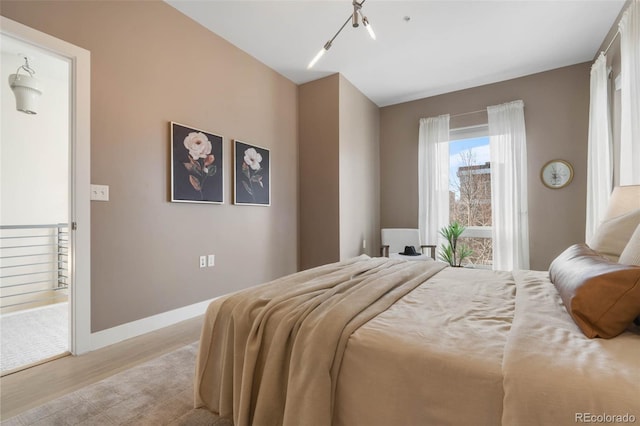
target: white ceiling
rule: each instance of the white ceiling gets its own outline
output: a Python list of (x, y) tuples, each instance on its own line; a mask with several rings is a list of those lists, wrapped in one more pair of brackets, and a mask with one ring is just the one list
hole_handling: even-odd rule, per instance
[(433, 1), (367, 0), (362, 9), (376, 32), (377, 40), (373, 41), (363, 26), (355, 29), (348, 24), (322, 59), (309, 71), (306, 66), (319, 50), (337, 31), (352, 12), (351, 0), (286, 0), (274, 1), (166, 0), (169, 4), (299, 85), (338, 72), (339, 72), (380, 107), (518, 77), (569, 65), (592, 60), (624, 4), (624, 0), (457, 0)]

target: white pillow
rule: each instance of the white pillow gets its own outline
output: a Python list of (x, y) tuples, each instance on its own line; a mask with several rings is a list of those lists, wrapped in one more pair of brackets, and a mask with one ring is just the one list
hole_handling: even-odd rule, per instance
[(635, 230), (640, 223), (640, 208), (625, 214), (606, 220), (601, 223), (591, 241), (590, 247), (601, 255), (617, 262)]
[(627, 265), (636, 265), (640, 266), (640, 225), (638, 225), (619, 258), (619, 263)]

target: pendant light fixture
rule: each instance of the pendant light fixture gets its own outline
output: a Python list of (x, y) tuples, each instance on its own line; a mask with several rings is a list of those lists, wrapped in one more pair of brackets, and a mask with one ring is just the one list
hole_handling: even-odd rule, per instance
[(361, 11), (363, 5), (366, 0), (359, 2), (357, 0), (353, 0), (352, 4), (353, 6), (353, 11), (344, 23), (332, 38), (328, 41), (327, 41), (323, 47), (310, 62), (307, 68), (308, 69), (312, 68), (315, 64), (329, 49), (335, 39), (349, 22), (351, 21), (354, 28), (359, 27), (359, 20), (361, 19), (364, 26), (373, 40), (375, 40), (376, 36), (371, 25), (366, 16), (363, 15)]
[[(35, 71), (30, 67), (28, 58), (23, 56), (25, 64), (20, 66), (15, 73), (9, 76), (9, 84), (16, 98), (16, 109), (27, 114), (33, 115), (37, 114), (39, 103), (39, 99), (42, 93), (42, 89), (39, 80), (34, 77)], [(21, 70), (29, 75), (20, 74)]]

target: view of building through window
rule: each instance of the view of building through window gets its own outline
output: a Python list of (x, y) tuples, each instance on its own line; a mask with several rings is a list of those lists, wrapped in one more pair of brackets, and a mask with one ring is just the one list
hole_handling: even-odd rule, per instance
[(491, 227), (492, 221), (491, 198), (491, 169), (489, 147), (489, 136), (475, 138), (452, 140), (450, 144), (450, 175), (449, 179), (450, 191), (449, 195), (450, 203), (450, 223), (456, 221), (463, 225), (467, 228), (459, 242), (470, 246), (474, 253), (462, 263), (491, 266), (492, 262), (492, 248)]

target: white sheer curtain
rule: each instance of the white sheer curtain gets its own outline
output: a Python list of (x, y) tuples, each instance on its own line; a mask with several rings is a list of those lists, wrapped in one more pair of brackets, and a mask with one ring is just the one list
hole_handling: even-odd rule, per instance
[(422, 244), (436, 244), (440, 246), (441, 240), (439, 229), (449, 224), (449, 114), (441, 116), (421, 119), (419, 131), (419, 168), (419, 226)]
[(492, 209), (493, 269), (502, 270), (529, 269), (529, 241), (527, 187), (527, 162), (526, 139), (523, 101), (519, 100), (500, 105), (487, 107), (490, 142)]
[(609, 106), (609, 96), (608, 89), (609, 85), (608, 72), (605, 55), (601, 53), (591, 68), (589, 123), (587, 169), (587, 196), (586, 219), (585, 241), (589, 244), (592, 237), (605, 214), (613, 185), (612, 164), (612, 139)]
[(623, 15), (619, 25), (621, 50), (621, 131), (620, 154), (620, 185), (640, 184), (640, 68), (640, 0), (633, 0)]

